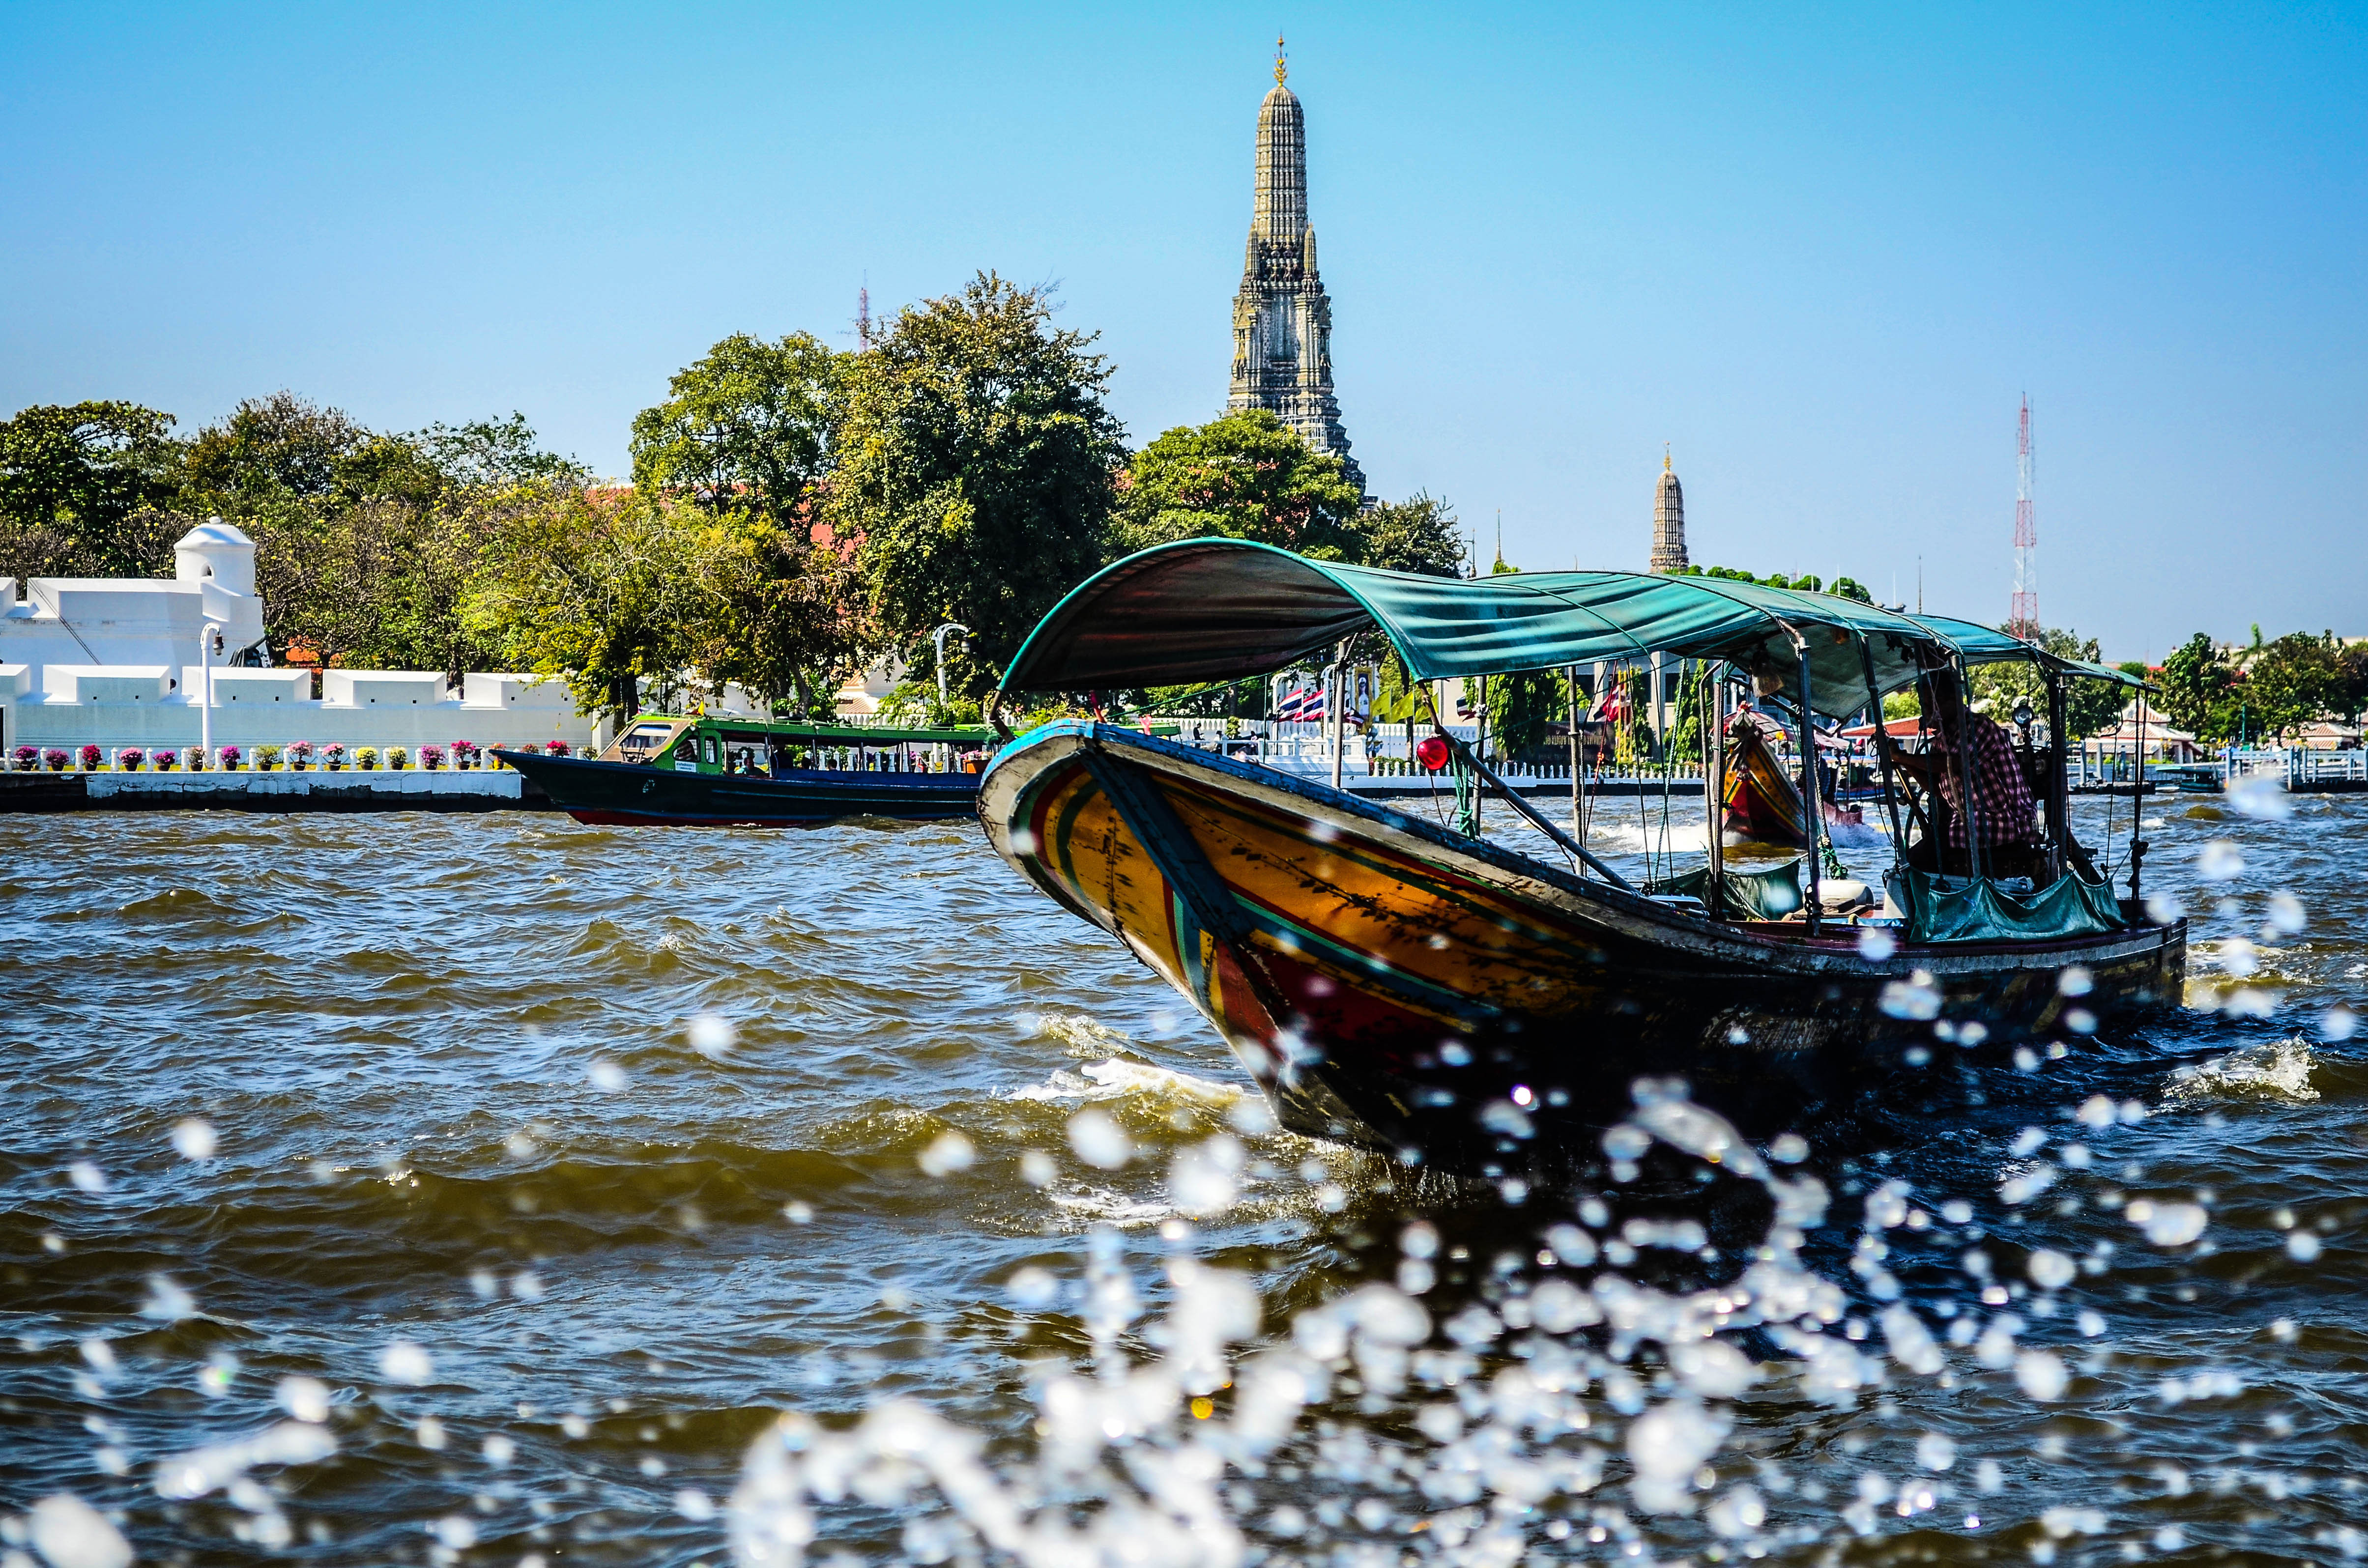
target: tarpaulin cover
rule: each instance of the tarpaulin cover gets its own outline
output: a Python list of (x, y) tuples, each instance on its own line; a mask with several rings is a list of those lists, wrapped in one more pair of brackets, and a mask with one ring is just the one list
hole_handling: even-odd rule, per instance
[[(1725, 908), (1712, 912), (1737, 918), (1756, 920), (1780, 920), (1799, 911), (1805, 903), (1799, 878), (1800, 861), (1794, 860), (1763, 871), (1725, 870), (1722, 881)], [(1690, 896), (1702, 900), (1709, 907), (1706, 892), (1709, 883), (1709, 867), (1703, 866), (1670, 878), (1645, 883), (1647, 893)]]
[[(1447, 579), (1319, 562), (1253, 541), (1211, 539), (1162, 545), (1114, 563), (1072, 592), (1034, 630), (1004, 679), (1006, 690), (1079, 690), (1229, 681), (1324, 656), (1345, 637), (1376, 625), (1391, 640), (1417, 680), (1584, 665), (1651, 654), (1725, 660), (1796, 683), (1795, 631), (1807, 643), (1814, 707), (1831, 717), (1851, 714), (1869, 703), (1860, 641), (1863, 637), (1884, 692), (1914, 680), (1919, 655), (1933, 663), (1957, 650), (1947, 633), (1913, 618), (1842, 597), (1698, 576), (1604, 572), (1516, 574), (1476, 579)], [(2005, 656), (2046, 659), (2027, 644), (1985, 631), (2009, 645)]]
[(2068, 872), (2049, 887), (2025, 896), (2006, 892), (1987, 880), (1944, 879), (1911, 869), (1899, 869), (1886, 879), (1891, 902), (1906, 913), (1907, 938), (1912, 942), (2002, 941), (2101, 934), (2124, 928), (2126, 923), (2108, 886)]

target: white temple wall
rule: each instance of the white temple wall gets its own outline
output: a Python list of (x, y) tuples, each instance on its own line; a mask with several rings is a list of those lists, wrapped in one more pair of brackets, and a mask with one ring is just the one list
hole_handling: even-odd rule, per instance
[[(295, 741), (381, 747), (472, 741), (483, 746), (538, 747), (554, 739), (576, 747), (602, 743), (605, 726), (574, 712), (564, 682), (547, 683), (558, 700), (520, 700), (532, 676), (472, 676), (508, 684), (512, 701), (476, 701), (446, 698), (431, 702), (377, 703), (325, 700), (293, 695), (287, 676), (309, 687), (308, 670), (218, 670), (211, 728), (214, 745), (286, 745)], [(0, 671), (0, 745), (76, 748), (95, 743), (111, 755), (120, 746), (181, 748), (199, 744), (202, 714), (186, 687), (200, 674), (194, 665), (176, 673), (162, 666), (134, 668), (61, 670), (80, 691), (69, 696), (24, 694), (9, 699), (6, 669)], [(225, 676), (280, 677), (281, 691), (258, 690), (267, 681), (224, 680)], [(332, 671), (366, 685), (370, 676), (404, 672)], [(165, 689), (182, 676), (180, 689)]]
[[(202, 642), (209, 623), (222, 628), (225, 654), (234, 655), (264, 637), (263, 604), (256, 592), (253, 543), (236, 528), (214, 520), (191, 529), (175, 547), (175, 576), (168, 579), (0, 579), (0, 746), (80, 747), (188, 747), (201, 740)], [(514, 673), (469, 673), (456, 695), (437, 672), (330, 669), (322, 673), (322, 698), (314, 699), (312, 669), (215, 666), (211, 738), (216, 746), (286, 745), (295, 741), (381, 747), (472, 741), (481, 745), (537, 746), (556, 739), (575, 746), (606, 743), (605, 725), (575, 713), (565, 682)]]

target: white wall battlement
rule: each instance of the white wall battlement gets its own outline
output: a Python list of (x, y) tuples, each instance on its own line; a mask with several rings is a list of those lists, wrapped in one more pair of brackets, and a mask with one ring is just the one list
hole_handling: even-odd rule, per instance
[[(215, 520), (192, 529), (176, 545), (173, 579), (28, 579), (0, 578), (0, 747), (185, 747), (200, 743), (206, 671), (197, 661), (209, 622), (222, 627), (228, 654), (258, 649), (264, 639), (263, 604), (256, 591), (255, 546), (240, 529)], [(318, 699), (311, 669), (214, 665), (211, 731), (215, 745), (285, 745), (292, 742), (407, 746), (467, 740), (487, 746), (537, 747), (555, 739), (580, 747), (604, 739), (593, 719), (576, 714), (564, 682), (514, 673), (468, 673), (457, 692), (436, 672), (331, 669), (322, 672)]]

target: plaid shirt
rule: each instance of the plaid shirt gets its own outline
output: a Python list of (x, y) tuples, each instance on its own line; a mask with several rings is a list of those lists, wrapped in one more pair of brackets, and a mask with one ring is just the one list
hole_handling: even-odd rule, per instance
[[(2025, 844), (2037, 840), (2033, 801), (2019, 759), (2004, 727), (1981, 715), (1966, 712), (1974, 743), (1971, 765), (1975, 797), (1981, 821), (1981, 839), (1984, 846)], [(1967, 820), (1961, 767), (1946, 727), (1935, 727), (1931, 754), (1943, 764), (1936, 770), (1938, 790), (1952, 809), (1948, 828), (1949, 846), (1961, 849), (1967, 846)]]

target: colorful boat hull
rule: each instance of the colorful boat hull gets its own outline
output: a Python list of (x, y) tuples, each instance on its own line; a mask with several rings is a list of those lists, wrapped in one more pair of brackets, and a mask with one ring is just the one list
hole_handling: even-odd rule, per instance
[[(1681, 1074), (1700, 1096), (1759, 1135), (1783, 1130), (1876, 1074), (1908, 1070), (1909, 1050), (1937, 1051), (1932, 1018), (1981, 1019), (1992, 1044), (2070, 1029), (2073, 1006), (2107, 1019), (2177, 1000), (2183, 982), (2184, 926), (2150, 927), (2051, 942), (1907, 947), (1879, 961), (1861, 951), (1858, 929), (1710, 921), (1696, 906), (1623, 891), (1328, 788), (1121, 729), (1068, 722), (1024, 736), (998, 755), (982, 783), (979, 812), (994, 847), (1053, 899), (1116, 937), (1202, 1013), (1295, 1129), (1484, 1174), (1537, 1164), (1542, 1150), (1593, 1147), (1578, 1131), (1617, 1117), (1638, 1074)], [(2088, 992), (2067, 1001), (2061, 977), (2076, 966), (2087, 971)]]
[(581, 822), (600, 825), (813, 826), (857, 816), (912, 821), (942, 821), (967, 817), (976, 809), (979, 774), (789, 769), (771, 776), (693, 771), (636, 763), (547, 756), (540, 754), (505, 751), (495, 754), (546, 793), (553, 803)]

